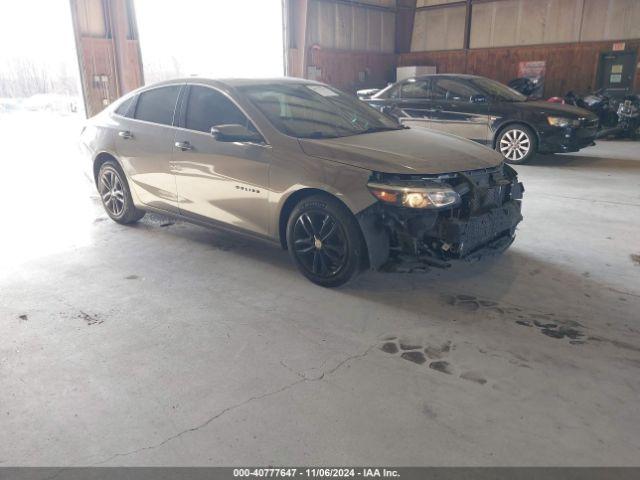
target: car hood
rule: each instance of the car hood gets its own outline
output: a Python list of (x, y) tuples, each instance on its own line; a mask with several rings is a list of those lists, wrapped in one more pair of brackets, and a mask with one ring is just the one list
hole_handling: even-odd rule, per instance
[(572, 118), (584, 117), (587, 118), (597, 118), (596, 115), (588, 110), (571, 105), (561, 104), (544, 101), (529, 101), (525, 102), (520, 102), (516, 105), (525, 110), (534, 111), (540, 114), (545, 115), (545, 114), (562, 116)]
[(487, 168), (498, 166), (502, 163), (502, 156), (496, 152), (477, 143), (455, 136), (425, 129), (412, 128), (357, 135), (332, 139), (299, 139), (301, 148), (308, 155), (330, 160), (378, 172), (402, 174), (436, 174)]

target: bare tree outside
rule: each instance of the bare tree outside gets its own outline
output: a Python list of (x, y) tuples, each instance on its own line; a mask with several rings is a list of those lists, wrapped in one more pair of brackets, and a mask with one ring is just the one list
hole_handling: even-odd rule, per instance
[(145, 80), (147, 84), (179, 77), (183, 76), (184, 74), (179, 61), (174, 55), (169, 58), (155, 57), (151, 60), (144, 62)]
[[(0, 112), (9, 113), (19, 110), (27, 110), (31, 111), (44, 110), (65, 113), (75, 113), (81, 105), (79, 94), (78, 69), (68, 0), (22, 0), (18, 2), (4, 2), (3, 7), (3, 17), (5, 21), (0, 29), (0, 74)], [(28, 19), (28, 22), (15, 19)], [(38, 11), (37, 16), (31, 13)]]
[(33, 58), (14, 58), (4, 61), (0, 67), (0, 97), (17, 98), (23, 98), (38, 94), (47, 94), (51, 93), (74, 96), (78, 94), (77, 81), (76, 75), (71, 73), (68, 65), (62, 62), (53, 67), (43, 64)]

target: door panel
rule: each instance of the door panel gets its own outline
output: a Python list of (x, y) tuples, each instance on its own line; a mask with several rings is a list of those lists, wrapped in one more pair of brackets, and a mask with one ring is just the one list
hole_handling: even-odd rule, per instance
[(486, 143), (489, 135), (488, 120), (488, 109), (487, 105), (475, 105), (467, 103), (449, 102), (434, 102), (434, 108), (431, 114), (431, 119), (430, 128), (437, 130), (467, 138), (482, 143)]
[(123, 163), (132, 188), (143, 203), (152, 207), (177, 212), (177, 196), (175, 180), (171, 168), (171, 164), (173, 148), (173, 138), (175, 131), (172, 127), (148, 124), (128, 120), (122, 122), (123, 130), (131, 132), (131, 138), (123, 138), (119, 136), (116, 141), (116, 147), (119, 157)]
[(402, 83), (400, 89), (400, 97), (397, 108), (400, 121), (405, 125), (416, 128), (429, 128), (431, 123), (430, 119), (433, 108), (433, 103), (430, 98), (430, 79), (409, 79)]
[[(175, 181), (171, 167), (175, 129), (171, 124), (179, 92), (179, 86), (169, 86), (142, 92), (137, 102), (135, 115), (140, 118), (131, 118), (118, 117), (119, 127), (116, 143), (117, 153), (131, 182), (131, 186), (137, 196), (144, 204), (172, 212), (177, 212), (177, 195)], [(151, 123), (150, 120), (166, 123)]]
[(432, 103), (433, 107), (430, 126), (433, 129), (460, 136), (482, 143), (487, 143), (490, 136), (489, 127), (489, 110), (487, 101), (476, 103), (481, 93), (474, 87), (466, 82), (449, 78), (438, 78), (433, 81), (432, 88)]
[(218, 221), (259, 234), (268, 235), (269, 190), (268, 179), (271, 156), (271, 146), (246, 142), (218, 142), (210, 133), (194, 130), (208, 130), (215, 125), (248, 122), (246, 118), (232, 102), (220, 92), (212, 88), (201, 86), (191, 86), (189, 95), (185, 105), (184, 126), (189, 128), (180, 129), (174, 141), (183, 145), (184, 149), (176, 147), (173, 163), (178, 195), (178, 205), (181, 213)]

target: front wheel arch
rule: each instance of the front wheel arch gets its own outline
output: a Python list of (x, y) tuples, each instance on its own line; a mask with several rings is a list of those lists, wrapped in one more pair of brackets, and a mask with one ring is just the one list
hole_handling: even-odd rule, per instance
[[(493, 143), (494, 144), (493, 149), (499, 153), (503, 158), (505, 162), (515, 164), (523, 164), (529, 162), (538, 152), (540, 143), (538, 133), (529, 124), (522, 122), (510, 122), (498, 131)], [(507, 133), (512, 129), (523, 131), (530, 139), (531, 148), (521, 157), (516, 159), (511, 159), (505, 156), (499, 148), (498, 141)]]
[(280, 210), (278, 225), (278, 232), (280, 243), (283, 249), (287, 249), (286, 234), (286, 229), (289, 217), (297, 204), (304, 199), (313, 195), (326, 195), (331, 197), (339, 202), (353, 215), (353, 213), (349, 207), (337, 196), (325, 190), (317, 188), (303, 188), (290, 194), (285, 201)]
[(496, 149), (496, 143), (499, 137), (506, 128), (510, 126), (517, 125), (523, 125), (527, 127), (534, 133), (536, 143), (536, 147), (540, 145), (540, 138), (538, 133), (536, 129), (529, 123), (525, 121), (515, 120), (510, 120), (501, 125), (496, 131), (493, 136), (492, 143), (492, 149)]
[[(337, 196), (321, 191), (309, 196), (304, 196), (297, 202), (288, 216), (286, 228), (286, 237), (290, 256), (300, 272), (315, 284), (325, 287), (340, 287), (354, 278), (366, 267), (367, 245), (360, 224), (350, 209)], [(323, 230), (329, 224), (328, 231)], [(321, 219), (319, 228), (318, 217)]]

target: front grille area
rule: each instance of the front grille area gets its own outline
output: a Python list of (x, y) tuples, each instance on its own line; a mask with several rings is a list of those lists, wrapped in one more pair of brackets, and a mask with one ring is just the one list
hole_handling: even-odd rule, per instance
[(455, 219), (443, 220), (440, 225), (440, 238), (453, 246), (452, 251), (460, 258), (470, 254), (486, 244), (491, 242), (502, 236), (511, 236), (513, 228), (522, 220), (519, 203), (510, 200), (499, 208), (492, 209), (483, 214), (472, 216), (465, 220)]
[(436, 182), (453, 189), (459, 194), (461, 202), (454, 207), (440, 210), (418, 210), (378, 204), (372, 207), (371, 212), (378, 212), (379, 225), (388, 232), (389, 262), (394, 263), (411, 261), (436, 266), (445, 266), (453, 259), (469, 259), (489, 252), (503, 251), (513, 240), (516, 226), (521, 221), (520, 202), (524, 188), (518, 181), (516, 171), (506, 163), (497, 167), (435, 175), (402, 175), (374, 174), (373, 180), (383, 183), (419, 186)]

